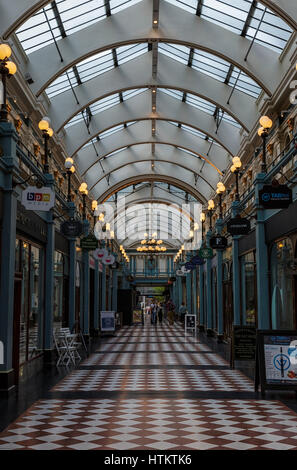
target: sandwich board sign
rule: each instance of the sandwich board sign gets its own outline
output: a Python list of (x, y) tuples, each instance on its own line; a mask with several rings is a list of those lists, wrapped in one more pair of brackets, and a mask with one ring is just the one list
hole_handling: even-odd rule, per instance
[(115, 311), (101, 311), (100, 314), (100, 326), (101, 332), (112, 333), (115, 331)]
[(22, 193), (22, 204), (26, 210), (43, 211), (48, 211), (54, 207), (55, 201), (55, 194), (50, 187), (43, 187), (39, 188), (31, 186), (28, 186)]

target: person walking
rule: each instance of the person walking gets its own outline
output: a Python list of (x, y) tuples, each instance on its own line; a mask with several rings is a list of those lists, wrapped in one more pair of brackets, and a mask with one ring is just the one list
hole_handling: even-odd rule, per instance
[(185, 319), (185, 315), (187, 311), (186, 307), (184, 302), (182, 302), (180, 307), (179, 310), (179, 318), (180, 322), (184, 324)]
[(158, 320), (160, 324), (162, 324), (163, 316), (163, 310), (162, 305), (159, 301), (158, 308)]
[(157, 307), (156, 303), (152, 303), (151, 306), (151, 324), (155, 325), (157, 320), (156, 315), (157, 317)]
[(168, 318), (169, 320), (170, 325), (172, 325), (174, 324), (175, 314), (175, 307), (170, 298), (167, 303)]

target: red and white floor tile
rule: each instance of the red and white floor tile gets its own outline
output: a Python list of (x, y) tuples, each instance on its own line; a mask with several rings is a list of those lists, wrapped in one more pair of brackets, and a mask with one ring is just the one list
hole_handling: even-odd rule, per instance
[[(193, 338), (186, 339), (181, 328), (165, 326), (158, 328), (147, 326), (143, 327), (122, 328), (115, 338), (106, 339), (98, 350), (52, 389), (47, 398), (38, 401), (0, 434), (0, 450), (34, 449), (39, 450), (94, 450), (219, 450), (297, 450), (297, 414), (279, 401), (257, 399), (253, 392), (253, 383), (238, 370), (228, 370), (226, 361)], [(254, 398), (242, 399), (241, 395), (246, 393)], [(188, 397), (192, 393), (200, 396), (205, 392), (202, 398)], [(224, 392), (229, 392), (231, 398), (225, 398)], [(169, 392), (176, 392), (170, 399)]]

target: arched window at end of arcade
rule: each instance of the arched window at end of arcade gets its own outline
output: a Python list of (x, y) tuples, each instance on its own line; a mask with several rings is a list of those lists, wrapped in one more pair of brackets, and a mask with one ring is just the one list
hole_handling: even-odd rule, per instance
[(292, 240), (289, 238), (284, 238), (273, 243), (271, 247), (270, 258), (270, 273), (271, 309), (271, 325), (273, 329), (297, 329), (297, 282), (296, 259)]

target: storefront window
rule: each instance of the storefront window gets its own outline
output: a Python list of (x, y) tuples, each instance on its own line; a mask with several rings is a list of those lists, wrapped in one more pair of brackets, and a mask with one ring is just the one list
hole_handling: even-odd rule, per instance
[(62, 328), (63, 308), (63, 285), (64, 263), (64, 258), (62, 253), (55, 251), (54, 256), (54, 299), (53, 316), (54, 328)]
[(42, 296), (43, 288), (41, 262), (41, 249), (35, 246), (31, 245), (27, 241), (18, 240), (19, 249), (21, 254), (22, 278), (20, 320), (19, 358), (20, 365), (21, 364), (37, 355), (42, 349), (43, 341), (42, 304)]
[(242, 316), (242, 321), (244, 325), (256, 326), (257, 305), (256, 282), (256, 270), (255, 255), (253, 251), (241, 257), (241, 294)]
[(291, 264), (293, 261), (293, 250), (291, 241), (287, 238), (273, 244), (271, 255), (271, 309), (272, 329), (294, 329), (296, 326), (296, 319), (294, 309), (294, 279)]

